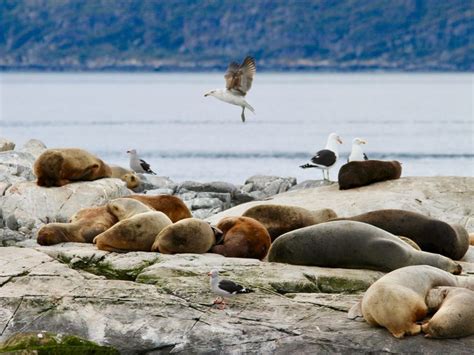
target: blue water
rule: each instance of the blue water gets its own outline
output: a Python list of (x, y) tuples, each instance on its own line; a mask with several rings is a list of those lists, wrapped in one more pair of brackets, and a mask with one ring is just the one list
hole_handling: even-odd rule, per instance
[(247, 99), (256, 110), (256, 116), (248, 112), (245, 125), (240, 120), (240, 108), (203, 96), (206, 91), (224, 86), (223, 74), (186, 74), (115, 73), (109, 74), (3, 73), (0, 77), (0, 136), (13, 140), (20, 146), (30, 138), (40, 139), (49, 147), (80, 147), (90, 150), (108, 162), (128, 166), (127, 150), (135, 148), (159, 175), (168, 176), (176, 181), (191, 180), (203, 181), (222, 180), (241, 184), (249, 175), (260, 174), (297, 177), (298, 181), (322, 177), (318, 170), (297, 168), (324, 146), (329, 132), (337, 132), (343, 139), (338, 163), (331, 171), (331, 179), (337, 179), (337, 170), (348, 156), (353, 137), (368, 139), (366, 154), (373, 159), (395, 159), (403, 162), (403, 176), (426, 176), (447, 175), (474, 176), (473, 74), (302, 74), (258, 73)]

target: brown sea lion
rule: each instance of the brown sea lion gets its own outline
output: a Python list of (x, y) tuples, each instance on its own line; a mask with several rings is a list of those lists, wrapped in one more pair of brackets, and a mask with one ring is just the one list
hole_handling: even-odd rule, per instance
[(34, 173), (37, 178), (37, 185), (46, 187), (59, 186), (63, 186), (70, 183), (80, 181), (89, 181), (107, 177), (111, 177), (112, 173), (110, 167), (98, 158), (85, 150), (74, 148), (65, 148), (63, 149), (48, 149), (41, 154), (36, 160), (34, 164)]
[(219, 221), (217, 228), (223, 232), (223, 244), (214, 246), (211, 250), (212, 253), (216, 253), (228, 257), (253, 258), (262, 259), (266, 256), (271, 244), (271, 239), (269, 233), (263, 225), (255, 219), (247, 217), (226, 217)]
[(164, 254), (187, 253), (207, 253), (216, 242), (216, 231), (207, 222), (194, 218), (188, 218), (179, 221), (163, 229), (158, 235), (151, 249), (153, 251), (158, 251)]
[(400, 178), (402, 170), (401, 164), (397, 161), (366, 160), (367, 161), (353, 161), (343, 165), (339, 171), (338, 177), (339, 187), (341, 190), (354, 188), (368, 185), (377, 182)]
[(44, 226), (38, 231), (37, 238), (38, 245), (51, 245), (63, 242), (73, 242), (92, 243), (94, 237), (105, 231), (118, 222), (117, 218), (107, 210), (106, 206), (101, 206), (82, 209), (72, 216), (69, 223), (51, 223)]
[(93, 241), (96, 245), (98, 249), (103, 250), (116, 252), (139, 251), (150, 251), (157, 235), (166, 227), (172, 224), (171, 220), (163, 213), (158, 211), (152, 211), (135, 215), (127, 219), (122, 220), (106, 231), (95, 237)]
[(112, 173), (112, 178), (116, 178), (120, 179), (126, 183), (127, 188), (132, 189), (133, 189), (139, 186), (141, 182), (140, 178), (131, 170), (115, 165), (109, 165), (111, 169)]
[(294, 206), (265, 204), (252, 207), (247, 210), (243, 213), (243, 216), (252, 218), (260, 222), (268, 231), (273, 241), (281, 235), (290, 231), (324, 222), (337, 217), (336, 213), (331, 209), (322, 209), (313, 211), (300, 207)]
[(427, 295), (432, 288), (439, 286), (453, 286), (474, 289), (474, 278), (453, 275), (440, 269), (425, 265), (416, 265), (398, 269), (385, 275), (370, 286), (359, 303), (353, 306), (348, 314), (348, 318), (354, 318), (361, 314), (370, 325), (386, 327), (396, 338), (401, 338), (406, 335), (415, 335), (421, 332), (421, 325), (416, 322), (425, 318), (428, 313), (428, 307), (425, 301)]
[(469, 236), (470, 245), (474, 246), (474, 233), (470, 233)]
[(138, 214), (153, 211), (155, 210), (148, 205), (147, 205), (135, 199), (125, 198), (118, 198), (109, 202), (106, 206), (108, 211), (116, 217), (120, 221), (131, 217)]
[(282, 235), (272, 244), (268, 256), (269, 262), (281, 262), (290, 264), (327, 267), (354, 268), (361, 268), (388, 271), (410, 265), (418, 265), (422, 264), (431, 265), (446, 271), (459, 274), (462, 270), (461, 266), (450, 259), (441, 255), (415, 250), (397, 237), (381, 229), (368, 224), (354, 221), (332, 221), (299, 229)]
[(474, 291), (465, 288), (453, 287), (436, 287), (428, 292), (426, 299), (427, 306), (431, 309), (437, 310), (431, 319), (422, 325), (422, 330), (428, 338), (456, 338), (474, 335)]
[(191, 218), (192, 216), (190, 211), (183, 201), (179, 198), (175, 196), (165, 195), (155, 195), (151, 196), (145, 195), (139, 195), (135, 195), (125, 196), (125, 198), (130, 198), (135, 199), (150, 206), (151, 207), (156, 210), (164, 213), (170, 218), (173, 223), (186, 218)]
[(367, 223), (380, 228), (395, 235), (400, 235), (412, 239), (424, 251), (441, 254), (455, 260), (460, 260), (465, 254), (469, 247), (469, 237), (467, 232), (461, 225), (453, 224), (451, 225), (442, 221), (409, 211), (394, 209), (386, 209), (373, 211), (347, 218), (339, 218), (336, 220), (349, 220)]

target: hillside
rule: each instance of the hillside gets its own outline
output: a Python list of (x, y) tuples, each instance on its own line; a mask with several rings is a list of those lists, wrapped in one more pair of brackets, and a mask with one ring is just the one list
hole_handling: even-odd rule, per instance
[(96, 0), (92, 1), (72, 0), (2, 0), (0, 4), (0, 70), (30, 69), (35, 70), (204, 70), (223, 69), (229, 60), (240, 59), (248, 53), (257, 57), (259, 70), (299, 70), (303, 69), (340, 71), (357, 70), (448, 71), (471, 71), (474, 67), (473, 45), (468, 34), (474, 32), (472, 2), (463, 0), (441, 1), (434, 0), (310, 1), (263, 0), (257, 1), (208, 1), (186, 0), (151, 1)]

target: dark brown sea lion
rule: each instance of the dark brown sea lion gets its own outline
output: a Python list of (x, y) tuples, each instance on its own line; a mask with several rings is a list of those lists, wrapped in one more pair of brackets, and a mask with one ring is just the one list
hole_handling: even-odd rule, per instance
[(339, 187), (341, 190), (354, 188), (368, 185), (377, 182), (400, 178), (402, 170), (401, 164), (397, 161), (366, 160), (368, 161), (352, 161), (342, 166), (339, 171), (338, 177)]
[(183, 201), (179, 198), (175, 196), (165, 195), (156, 195), (152, 196), (144, 195), (139, 195), (135, 195), (125, 196), (125, 198), (132, 198), (137, 200), (148, 205), (154, 209), (160, 211), (164, 213), (170, 218), (173, 223), (186, 218), (191, 218), (192, 216), (190, 211)]

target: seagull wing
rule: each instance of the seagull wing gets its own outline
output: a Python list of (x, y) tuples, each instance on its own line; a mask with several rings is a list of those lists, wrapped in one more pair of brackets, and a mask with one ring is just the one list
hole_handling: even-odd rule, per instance
[(141, 159), (140, 160), (140, 165), (143, 169), (145, 171), (152, 174), (156, 174), (150, 169), (150, 165), (145, 161)]
[(228, 67), (227, 71), (225, 75), (226, 84), (226, 88), (236, 94), (244, 96), (250, 90), (256, 70), (256, 66), (254, 58), (247, 56), (244, 61), (241, 65), (235, 62), (230, 63)]
[(235, 282), (228, 280), (220, 280), (218, 286), (221, 289), (231, 294), (244, 293), (252, 292), (244, 287), (235, 283)]
[(364, 160), (369, 160), (368, 156), (364, 153), (363, 154)]
[(326, 149), (324, 149), (317, 152), (314, 157), (311, 158), (311, 162), (317, 165), (322, 166), (328, 167), (333, 165), (336, 162), (337, 158), (334, 152), (330, 150)]

